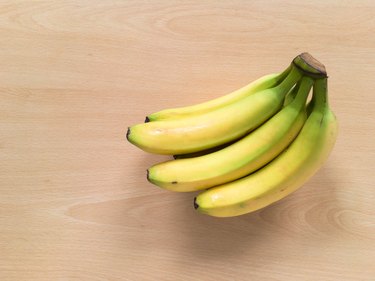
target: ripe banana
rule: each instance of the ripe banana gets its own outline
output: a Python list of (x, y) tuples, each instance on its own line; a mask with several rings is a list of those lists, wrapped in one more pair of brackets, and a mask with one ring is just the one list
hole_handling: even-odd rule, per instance
[(334, 145), (337, 136), (338, 126), (334, 113), (329, 108), (327, 97), (327, 78), (315, 80), (313, 94), (313, 106), (312, 111), (300, 133), (290, 146), (280, 155), (266, 166), (251, 175), (224, 185), (218, 186), (203, 192), (196, 197), (194, 201), (195, 208), (200, 212), (208, 215), (220, 217), (226, 217), (235, 216), (251, 212), (262, 208), (283, 198), (297, 189), (307, 181), (322, 165), (328, 157)]
[(136, 125), (129, 128), (127, 134), (127, 138), (131, 143), (148, 152), (162, 154), (182, 154), (205, 150), (231, 141), (237, 139), (253, 130), (279, 111), (283, 104), (285, 95), (301, 77), (301, 73), (296, 67), (292, 66), (290, 71), (287, 76), (280, 84), (275, 87), (258, 92), (222, 107), (206, 113), (178, 119), (150, 122)]
[(245, 137), (231, 145), (225, 148), (213, 153), (199, 157), (169, 161), (152, 166), (148, 171), (148, 180), (153, 183), (163, 188), (174, 191), (185, 192), (200, 190), (235, 180), (251, 173), (268, 163), (284, 150), (295, 138), (301, 130), (306, 119), (306, 115), (305, 106), (307, 97), (313, 84), (313, 79), (304, 76), (301, 81), (297, 96), (290, 104), (285, 107), (260, 127)]
[[(240, 139), (236, 140), (226, 143), (222, 145), (205, 150), (191, 153), (175, 155), (173, 155), (174, 160), (175, 159), (183, 159), (197, 157), (209, 154), (221, 150), (226, 147), (227, 147)], [(290, 104), (294, 99), (296, 97), (301, 79), (286, 95), (284, 101), (283, 107), (284, 105), (284, 107)]]
[(216, 109), (220, 108), (237, 101), (250, 95), (266, 89), (274, 87), (284, 80), (290, 71), (291, 67), (288, 67), (287, 69), (280, 73), (266, 75), (237, 90), (236, 90), (231, 93), (226, 95), (209, 101), (194, 105), (190, 106), (168, 109), (153, 113), (147, 116), (145, 122), (167, 120), (171, 120), (179, 118), (188, 117), (192, 115), (200, 114), (209, 112)]

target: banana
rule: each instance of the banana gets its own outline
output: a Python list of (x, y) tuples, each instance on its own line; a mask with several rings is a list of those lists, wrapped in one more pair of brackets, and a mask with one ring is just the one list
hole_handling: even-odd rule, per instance
[[(227, 105), (231, 103), (239, 100), (252, 94), (265, 89), (274, 87), (284, 80), (292, 67), (288, 67), (287, 69), (280, 73), (266, 75), (239, 89), (227, 95), (202, 103), (190, 106), (168, 109), (153, 113), (146, 117), (145, 122), (176, 119), (197, 114), (202, 114)], [(298, 68), (303, 72), (307, 74), (311, 77), (319, 78), (326, 77), (325, 67), (308, 53), (302, 53), (296, 57), (293, 61), (294, 66)]]
[[(235, 140), (228, 143), (215, 147), (205, 150), (186, 154), (173, 155), (174, 160), (175, 159), (183, 159), (197, 157), (209, 154), (221, 150), (226, 147), (234, 143), (239, 140)], [(284, 107), (290, 104), (294, 99), (296, 97), (301, 79), (286, 95), (284, 101), (283, 107), (284, 105)]]
[(287, 69), (280, 73), (266, 75), (237, 90), (236, 90), (231, 93), (221, 97), (195, 105), (177, 108), (167, 109), (157, 112), (151, 114), (146, 117), (145, 122), (154, 121), (168, 120), (172, 120), (178, 118), (188, 117), (192, 115), (200, 114), (209, 112), (218, 108), (223, 107), (227, 105), (237, 101), (250, 95), (263, 90), (274, 87), (280, 83), (288, 74), (291, 68), (292, 67), (288, 67)]
[(290, 146), (281, 154), (266, 166), (254, 173), (241, 179), (219, 186), (213, 188), (203, 192), (196, 197), (194, 201), (194, 207), (200, 212), (209, 215), (219, 217), (225, 217), (236, 216), (254, 211), (262, 208), (285, 197), (299, 188), (321, 167), (328, 157), (335, 143), (338, 130), (338, 124), (335, 116), (329, 107), (327, 96), (327, 78), (315, 80), (313, 94), (313, 106), (312, 111), (300, 133)]
[(314, 81), (308, 77), (303, 77), (296, 99), (285, 107), (260, 127), (242, 139), (227, 147), (219, 151), (204, 156), (187, 159), (182, 159), (169, 161), (155, 165), (148, 169), (148, 180), (152, 183), (166, 189), (174, 191), (185, 192), (205, 189), (217, 185), (232, 181), (247, 175), (253, 172), (268, 163), (284, 150), (295, 138), (301, 130), (306, 119), (306, 113), (305, 108), (306, 100)]
[(301, 73), (297, 68), (292, 65), (291, 69), (287, 76), (280, 84), (275, 87), (258, 92), (225, 106), (206, 113), (178, 119), (163, 121), (150, 122), (136, 125), (128, 128), (127, 137), (128, 141), (147, 152), (162, 154), (182, 154), (205, 150), (231, 141), (237, 139), (253, 130), (279, 111), (283, 104), (285, 95), (290, 89), (301, 77)]

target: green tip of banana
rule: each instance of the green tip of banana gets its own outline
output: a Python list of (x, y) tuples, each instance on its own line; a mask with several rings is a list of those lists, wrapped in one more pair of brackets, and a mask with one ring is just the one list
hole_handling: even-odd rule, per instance
[[(218, 217), (231, 217), (250, 213), (265, 207), (283, 198), (298, 189), (316, 173), (326, 160), (335, 143), (337, 132), (337, 121), (328, 104), (327, 73), (325, 66), (306, 51), (295, 57), (290, 65), (282, 72), (266, 75), (224, 96), (195, 105), (164, 110), (147, 115), (144, 122), (128, 128), (126, 135), (128, 141), (147, 152), (159, 154), (173, 155), (175, 159), (156, 164), (146, 170), (146, 178), (151, 183), (165, 189), (178, 192), (202, 191), (193, 200), (194, 209), (203, 214)], [(312, 99), (307, 102), (312, 88)]]

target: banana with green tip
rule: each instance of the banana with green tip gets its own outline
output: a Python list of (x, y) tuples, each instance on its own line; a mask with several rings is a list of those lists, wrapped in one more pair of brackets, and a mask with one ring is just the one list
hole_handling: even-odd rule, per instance
[(300, 81), (298, 92), (296, 98), (265, 123), (254, 131), (240, 140), (231, 145), (218, 151), (204, 156), (185, 159), (173, 160), (154, 165), (148, 171), (148, 180), (156, 185), (169, 190), (185, 192), (200, 190), (235, 180), (251, 173), (268, 163), (284, 150), (295, 138), (302, 128), (306, 118), (305, 104), (314, 80), (308, 77), (303, 77)]
[(254, 173), (241, 179), (222, 185), (213, 188), (203, 192), (196, 197), (194, 201), (194, 207), (200, 212), (211, 216), (222, 217), (228, 217), (242, 215), (265, 207), (283, 198), (296, 190), (312, 177), (327, 159), (335, 143), (338, 130), (338, 125), (334, 114), (329, 107), (327, 97), (327, 78), (316, 80), (313, 90), (313, 106), (312, 111), (300, 133), (290, 146), (281, 154), (266, 166)]
[(129, 128), (127, 134), (127, 138), (131, 143), (148, 152), (152, 153), (172, 155), (190, 153), (215, 147), (239, 138), (245, 135), (256, 128), (280, 110), (283, 105), (285, 95), (302, 76), (300, 71), (292, 65), (291, 69), (287, 76), (280, 84), (275, 87), (258, 92), (222, 107), (206, 113), (183, 118), (165, 121), (158, 121), (139, 124)]
[[(205, 155), (216, 152), (230, 145), (241, 139), (238, 139), (222, 145), (218, 146), (206, 150), (185, 154), (183, 154), (173, 155), (174, 160), (175, 159), (183, 159), (197, 157)], [(297, 94), (299, 85), (301, 80), (286, 94), (283, 105), (284, 107), (290, 104), (294, 99)]]
[[(266, 75), (231, 93), (221, 97), (202, 103), (190, 106), (162, 110), (151, 114), (146, 117), (145, 122), (165, 120), (170, 120), (178, 118), (182, 118), (188, 116), (205, 113), (224, 106), (239, 100), (252, 94), (265, 89), (274, 87), (284, 80), (292, 67), (289, 67), (281, 73), (270, 74)], [(305, 52), (297, 56), (293, 61), (294, 66), (298, 68), (303, 72), (307, 74), (311, 77), (318, 78), (326, 77), (326, 72), (324, 67), (314, 58), (310, 54)]]
[(269, 74), (264, 76), (250, 83), (249, 84), (226, 95), (215, 99), (198, 104), (190, 106), (161, 110), (161, 111), (153, 113), (147, 116), (145, 122), (167, 120), (171, 120), (179, 118), (188, 117), (194, 115), (206, 113), (216, 109), (220, 108), (237, 101), (250, 95), (266, 89), (274, 87), (278, 84), (285, 79), (289, 72), (291, 67), (289, 67), (281, 73)]

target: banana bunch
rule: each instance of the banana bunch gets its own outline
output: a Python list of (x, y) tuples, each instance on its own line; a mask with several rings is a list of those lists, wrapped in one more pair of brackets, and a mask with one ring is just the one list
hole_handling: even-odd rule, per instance
[[(128, 141), (145, 151), (152, 153), (174, 155), (175, 159), (154, 165), (147, 170), (147, 178), (151, 183), (168, 190), (180, 192), (203, 191), (194, 198), (194, 206), (199, 212), (216, 217), (228, 217), (242, 215), (262, 208), (283, 198), (303, 185), (323, 165), (335, 143), (338, 128), (336, 119), (328, 104), (327, 89), (327, 75), (324, 65), (307, 53), (302, 53), (295, 58), (283, 72), (267, 75), (225, 96), (206, 102), (192, 106), (162, 110), (147, 116), (145, 122), (128, 128), (127, 135)], [(309, 100), (311, 88), (313, 93)]]

